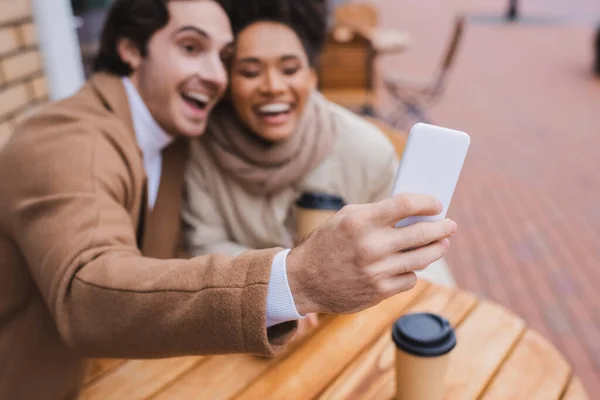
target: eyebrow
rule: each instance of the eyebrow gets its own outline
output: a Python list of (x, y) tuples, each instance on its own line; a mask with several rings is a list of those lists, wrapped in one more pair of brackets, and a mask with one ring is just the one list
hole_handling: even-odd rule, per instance
[(173, 36), (179, 33), (187, 31), (191, 31), (196, 33), (197, 34), (206, 38), (210, 38), (209, 34), (205, 31), (197, 27), (190, 25), (186, 25), (176, 30), (172, 35)]
[[(180, 28), (179, 28), (171, 35), (172, 37), (182, 32), (191, 31), (201, 36), (206, 39), (210, 40), (211, 38), (209, 34), (205, 31), (197, 27), (191, 25), (187, 25)], [(234, 41), (232, 40), (223, 45), (221, 51), (228, 51), (233, 49), (234, 45)]]
[[(258, 58), (254, 57), (246, 57), (239, 59), (238, 62), (245, 63), (259, 64), (262, 61)], [(301, 58), (296, 55), (285, 55), (281, 57), (278, 60), (282, 62), (292, 60), (298, 60)]]
[(280, 58), (281, 61), (298, 60), (300, 59), (300, 57), (296, 55), (285, 55)]

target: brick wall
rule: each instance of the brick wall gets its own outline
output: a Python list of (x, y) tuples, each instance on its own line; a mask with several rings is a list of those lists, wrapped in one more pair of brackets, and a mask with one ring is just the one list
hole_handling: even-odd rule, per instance
[(33, 20), (31, 0), (0, 0), (0, 149), (8, 141), (15, 125), (20, 119), (37, 106), (48, 101), (48, 92), (43, 69), (42, 57), (39, 49), (35, 25)]

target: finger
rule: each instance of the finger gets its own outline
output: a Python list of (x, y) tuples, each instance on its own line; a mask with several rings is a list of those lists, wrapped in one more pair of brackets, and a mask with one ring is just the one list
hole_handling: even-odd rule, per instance
[(388, 278), (423, 269), (441, 258), (448, 250), (450, 243), (449, 239), (443, 239), (417, 249), (402, 253), (396, 253), (388, 257), (365, 268), (365, 270), (369, 275), (381, 278)]
[(309, 322), (312, 327), (317, 327), (319, 324), (318, 318), (318, 314), (314, 313), (316, 314), (309, 314), (307, 317), (307, 318)]
[(411, 249), (418, 248), (451, 236), (457, 229), (456, 223), (447, 219), (442, 221), (422, 222), (401, 228), (394, 228), (390, 227), (377, 230), (373, 232), (363, 240), (356, 249), (360, 261), (364, 266), (386, 258), (394, 253), (407, 251)]
[(422, 194), (413, 194), (403, 193), (372, 204), (367, 205), (355, 212), (367, 214), (364, 217), (368, 219), (373, 225), (381, 227), (394, 225), (399, 221), (407, 217), (414, 216), (431, 216), (439, 214), (443, 209), (443, 205), (438, 200), (431, 196)]
[(426, 245), (449, 237), (457, 231), (458, 228), (457, 223), (449, 219), (438, 221), (421, 222), (402, 228), (391, 228), (395, 234), (390, 234), (390, 240), (388, 243), (394, 251), (407, 251), (421, 247)]
[(413, 272), (409, 272), (404, 274), (399, 275), (386, 279), (384, 283), (381, 284), (381, 294), (384, 298), (388, 298), (395, 295), (409, 290), (415, 287), (417, 283), (417, 275)]

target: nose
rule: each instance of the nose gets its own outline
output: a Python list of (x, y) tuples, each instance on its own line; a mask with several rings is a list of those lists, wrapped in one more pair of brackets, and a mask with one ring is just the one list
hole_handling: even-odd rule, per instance
[(282, 93), (285, 89), (285, 85), (283, 80), (281, 76), (278, 72), (273, 70), (268, 70), (263, 81), (262, 89), (265, 94), (276, 95)]
[(207, 56), (201, 66), (201, 71), (200, 75), (205, 85), (216, 91), (223, 91), (226, 87), (228, 82), (228, 78), (226, 70), (220, 55), (218, 53)]

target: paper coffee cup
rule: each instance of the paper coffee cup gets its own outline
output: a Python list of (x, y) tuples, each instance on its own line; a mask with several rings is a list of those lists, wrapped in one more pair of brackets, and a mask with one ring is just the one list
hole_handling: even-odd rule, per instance
[(429, 313), (416, 313), (403, 316), (394, 323), (392, 331), (392, 338), (396, 346), (396, 379), (397, 385), (396, 400), (442, 400), (444, 392), (444, 384), (449, 362), (450, 351), (456, 346), (456, 338), (454, 330), (447, 320), (437, 315)]
[(325, 222), (345, 205), (344, 200), (339, 196), (320, 193), (306, 192), (297, 201), (295, 211), (296, 231), (297, 239), (300, 240), (305, 237), (317, 227), (321, 225)]

